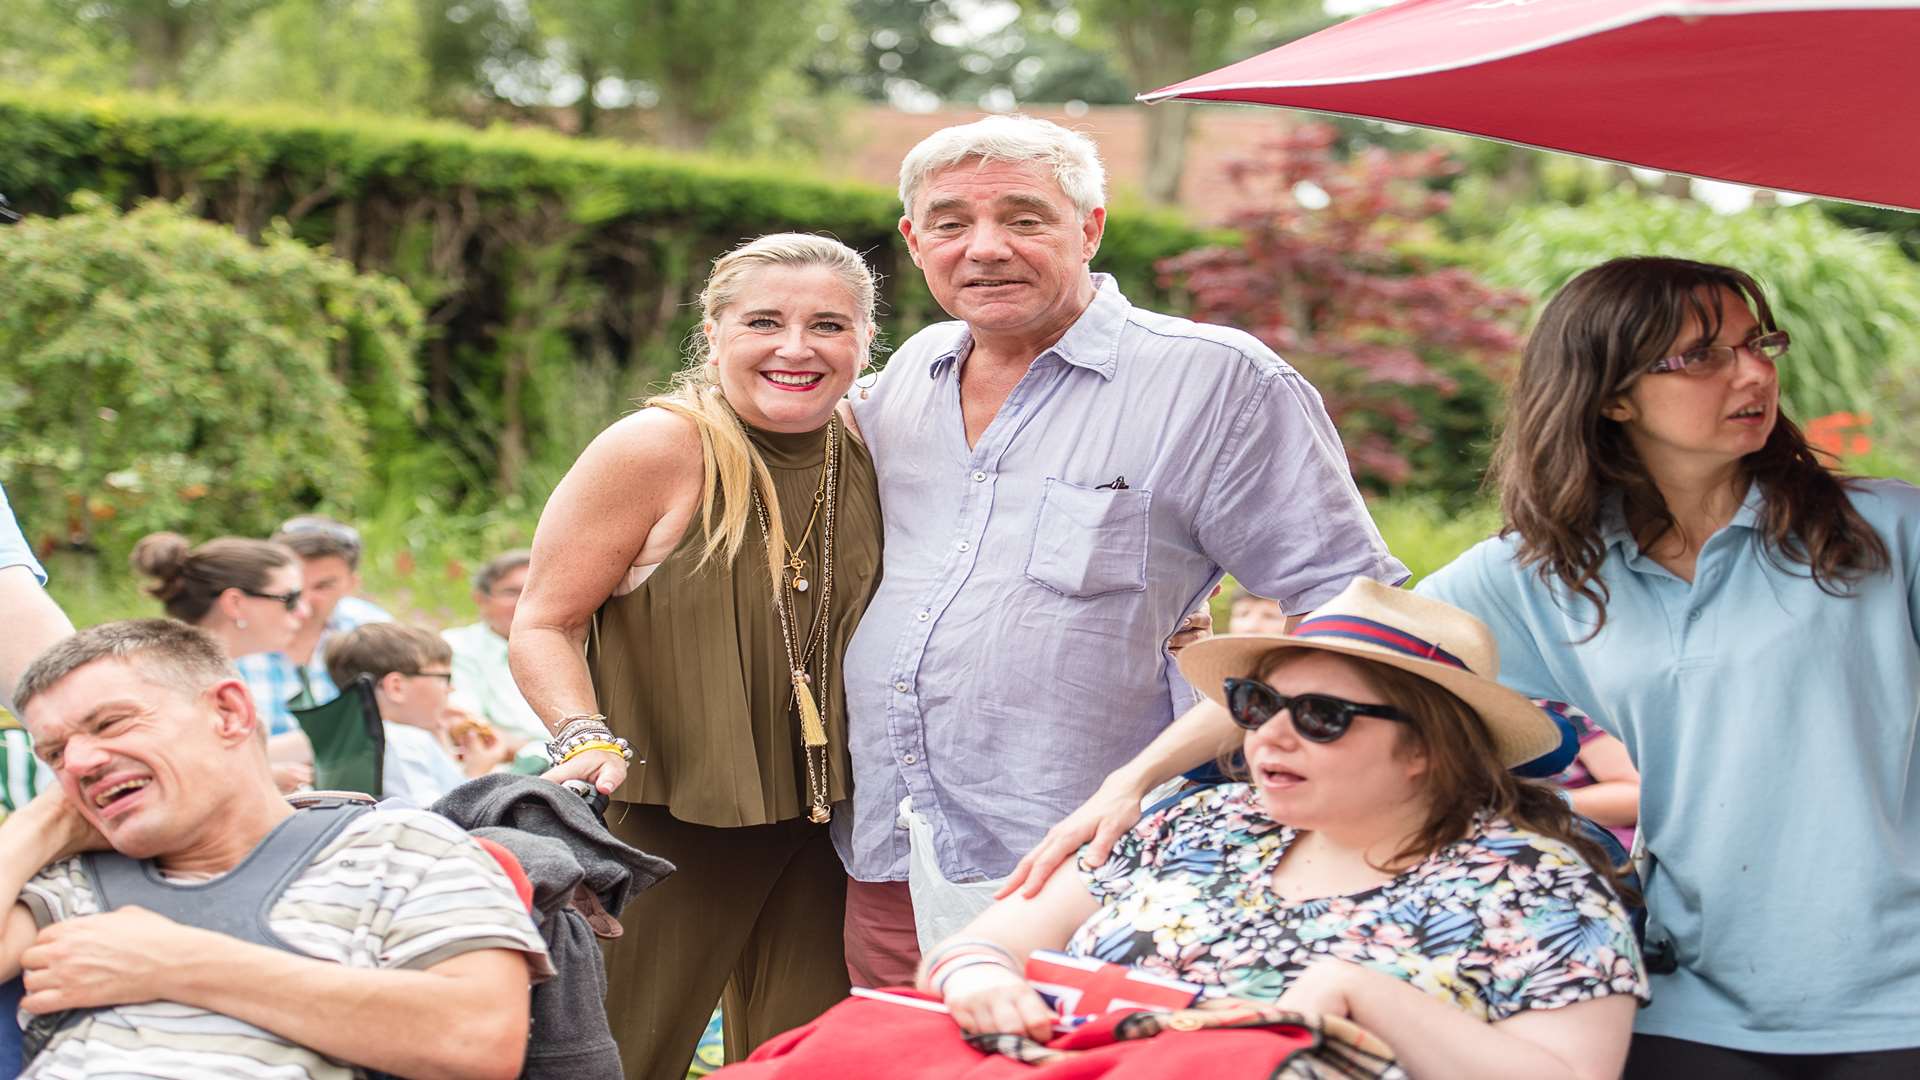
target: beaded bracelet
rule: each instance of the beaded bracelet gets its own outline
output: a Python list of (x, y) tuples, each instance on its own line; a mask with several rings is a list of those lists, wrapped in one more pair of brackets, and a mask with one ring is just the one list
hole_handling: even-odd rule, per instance
[(607, 719), (603, 714), (572, 714), (563, 718), (562, 724), (551, 741), (562, 742), (575, 735), (588, 730), (608, 730)]
[(547, 743), (546, 747), (549, 758), (557, 761), (566, 757), (573, 748), (589, 742), (618, 742), (625, 746), (625, 741), (616, 738), (610, 730), (603, 726), (584, 728)]
[(562, 764), (584, 753), (592, 751), (603, 751), (619, 755), (624, 760), (631, 761), (632, 752), (623, 739), (616, 742), (599, 740), (582, 743), (571, 748), (556, 764)]

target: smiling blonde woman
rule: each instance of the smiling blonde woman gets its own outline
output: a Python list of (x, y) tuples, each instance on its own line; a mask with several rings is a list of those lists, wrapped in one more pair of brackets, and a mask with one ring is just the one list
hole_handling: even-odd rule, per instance
[(676, 863), (676, 875), (628, 907), (627, 933), (608, 949), (608, 1014), (629, 1078), (681, 1077), (724, 985), (729, 1058), (814, 1016), (848, 991), (840, 940), (846, 879), (825, 825), (850, 791), (840, 659), (879, 576), (880, 516), (871, 458), (835, 413), (874, 340), (875, 281), (859, 254), (834, 240), (799, 233), (755, 239), (717, 259), (702, 298), (702, 324), (693, 358), (670, 391), (608, 429), (581, 455), (544, 510), (510, 637), (510, 663), (527, 700), (554, 733), (552, 780), (584, 779), (613, 798), (607, 821), (620, 839)]

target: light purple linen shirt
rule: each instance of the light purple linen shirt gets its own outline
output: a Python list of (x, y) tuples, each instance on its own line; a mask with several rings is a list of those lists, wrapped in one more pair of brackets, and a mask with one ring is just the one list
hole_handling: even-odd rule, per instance
[(1133, 308), (1107, 275), (1096, 275), (1097, 296), (1059, 343), (1036, 359), (973, 448), (966, 443), (957, 381), (971, 339), (958, 321), (929, 327), (902, 346), (855, 414), (875, 460), (885, 522), (883, 577), (849, 647), (844, 668), (856, 793), (834, 817), (834, 839), (852, 876), (868, 881), (905, 879), (909, 838), (895, 818), (903, 796), (930, 820), (942, 873), (956, 882), (998, 877), (1114, 770), (1199, 699), (1170, 663), (1166, 641), (1226, 572), (1294, 614), (1313, 609), (1359, 575), (1399, 584), (1408, 574), (1386, 549), (1352, 480), (1340, 440), (1313, 386), (1249, 334)]

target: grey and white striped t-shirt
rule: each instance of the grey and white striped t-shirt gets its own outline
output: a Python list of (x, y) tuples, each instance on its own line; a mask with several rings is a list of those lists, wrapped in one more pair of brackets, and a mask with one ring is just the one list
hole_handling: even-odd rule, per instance
[[(528, 959), (530, 982), (543, 981), (554, 973), (544, 945), (518, 895), (497, 862), (467, 834), (441, 816), (419, 810), (375, 810), (352, 821), (289, 887), (269, 913), (270, 929), (302, 954), (356, 968), (424, 969), (467, 952), (495, 948), (521, 951)], [(100, 1009), (60, 1033), (21, 1076), (21, 1080), (76, 1080), (83, 1077), (137, 1077), (161, 1080), (360, 1080), (365, 1071), (291, 1043), (277, 1035), (231, 1017), (176, 1003), (157, 1002)], [(98, 912), (98, 904), (79, 859), (48, 866), (27, 885), (21, 896), (40, 925)]]

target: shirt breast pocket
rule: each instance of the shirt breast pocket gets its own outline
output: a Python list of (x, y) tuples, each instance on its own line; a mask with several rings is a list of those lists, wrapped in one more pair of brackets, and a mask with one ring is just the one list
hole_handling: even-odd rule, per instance
[(1052, 477), (1045, 481), (1026, 572), (1028, 579), (1060, 595), (1077, 598), (1090, 598), (1117, 592), (1145, 590), (1151, 491), (1143, 489), (1095, 489)]

